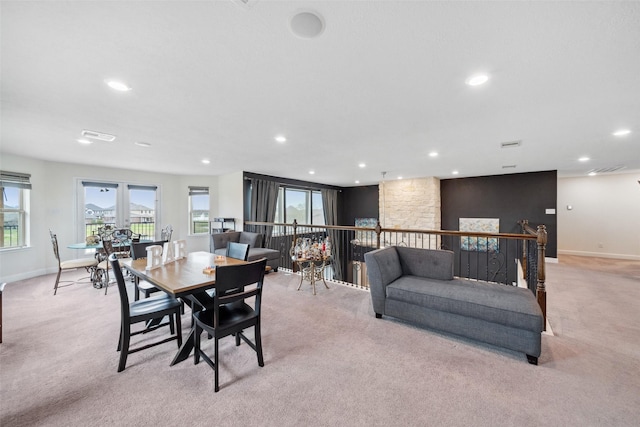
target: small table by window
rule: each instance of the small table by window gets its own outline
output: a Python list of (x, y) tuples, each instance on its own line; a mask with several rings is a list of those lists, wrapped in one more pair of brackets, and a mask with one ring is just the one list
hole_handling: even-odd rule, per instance
[(324, 271), (330, 261), (330, 257), (323, 257), (318, 259), (309, 259), (297, 258), (295, 260), (301, 272), (301, 279), (297, 290), (301, 290), (300, 289), (304, 280), (310, 281), (313, 291), (313, 295), (316, 295), (316, 281), (322, 280), (326, 288), (330, 289), (326, 283), (324, 276)]

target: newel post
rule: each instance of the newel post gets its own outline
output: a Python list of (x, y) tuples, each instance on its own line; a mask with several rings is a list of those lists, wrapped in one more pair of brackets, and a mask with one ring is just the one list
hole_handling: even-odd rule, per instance
[[(292, 224), (293, 226), (293, 238), (290, 251), (292, 258), (295, 254), (295, 247), (297, 243), (297, 221), (294, 217), (294, 220)], [(292, 262), (292, 270), (294, 273), (298, 271), (298, 266), (296, 262)]]
[(375, 229), (376, 237), (376, 248), (378, 249), (380, 248), (381, 236), (382, 228), (380, 223), (378, 219)]
[(544, 321), (543, 330), (546, 330), (546, 291), (545, 282), (546, 278), (545, 257), (545, 252), (547, 240), (546, 226), (542, 225), (537, 226), (537, 244), (538, 256), (537, 269), (538, 267), (537, 276), (537, 280), (536, 295), (538, 303), (542, 311)]

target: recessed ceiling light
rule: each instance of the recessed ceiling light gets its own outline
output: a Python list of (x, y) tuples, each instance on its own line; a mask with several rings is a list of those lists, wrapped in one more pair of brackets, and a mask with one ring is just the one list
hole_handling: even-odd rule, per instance
[(310, 170), (309, 173), (309, 174), (314, 175), (315, 173), (315, 171), (314, 170)]
[(282, 135), (278, 135), (274, 138), (277, 142), (282, 143), (283, 143), (287, 141), (286, 137)]
[(614, 136), (624, 136), (629, 134), (632, 132), (628, 129), (622, 129), (613, 133)]
[(203, 159), (201, 162), (204, 164), (210, 164), (210, 160), (208, 159)]
[(151, 144), (147, 142), (137, 141), (139, 142), (135, 142), (134, 144), (141, 147), (145, 147), (146, 148), (151, 146)]
[(361, 181), (357, 180), (356, 179), (355, 184), (359, 184), (360, 182)]
[(87, 144), (91, 144), (94, 142), (87, 139), (77, 139), (77, 143), (78, 142), (82, 144), (89, 145)]
[(594, 171), (590, 172), (587, 174), (590, 176), (595, 176), (598, 174)]
[(429, 153), (429, 156), (432, 157), (436, 157), (438, 156), (438, 152), (433, 151)]
[(404, 178), (402, 176), (397, 176), (399, 177), (396, 179), (401, 180)]
[(126, 84), (120, 81), (114, 80), (106, 80), (106, 84), (111, 88), (118, 91), (124, 92), (132, 90), (132, 88)]
[(466, 84), (472, 86), (476, 86), (481, 85), (487, 82), (489, 78), (488, 76), (483, 74), (478, 74), (480, 75), (475, 75), (470, 77), (466, 80)]
[(358, 166), (361, 168), (365, 168), (366, 166), (366, 164), (364, 163), (360, 163)]
[(453, 172), (452, 170), (452, 175), (458, 175), (459, 173), (459, 171), (455, 170)]
[(325, 23), (323, 17), (314, 11), (302, 11), (292, 16), (290, 23), (290, 27), (292, 31), (296, 36), (307, 39), (315, 38), (321, 34), (325, 27)]
[(585, 157), (580, 157), (578, 160), (578, 161), (583, 162), (589, 161), (590, 159), (589, 157), (583, 156)]

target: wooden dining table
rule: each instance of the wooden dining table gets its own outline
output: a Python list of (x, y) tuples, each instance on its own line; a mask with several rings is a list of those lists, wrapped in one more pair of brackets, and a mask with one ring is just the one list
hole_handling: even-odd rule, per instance
[[(246, 264), (247, 261), (221, 256), (206, 252), (191, 252), (185, 258), (165, 264), (155, 269), (147, 270), (147, 259), (143, 258), (134, 260), (130, 259), (122, 260), (122, 266), (133, 275), (140, 279), (148, 281), (158, 288), (172, 296), (193, 302), (192, 307), (198, 306), (203, 307), (208, 305), (212, 299), (206, 292), (207, 289), (215, 288), (215, 269), (211, 272), (204, 272), (208, 267), (230, 265)], [(187, 359), (193, 348), (193, 338), (196, 328), (192, 328), (187, 339), (183, 340), (183, 344), (172, 361), (171, 366)]]

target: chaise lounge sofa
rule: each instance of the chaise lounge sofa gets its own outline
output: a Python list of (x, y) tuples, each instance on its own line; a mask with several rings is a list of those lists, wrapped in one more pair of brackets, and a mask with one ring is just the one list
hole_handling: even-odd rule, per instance
[(249, 244), (249, 248), (248, 261), (253, 261), (264, 257), (267, 258), (267, 264), (274, 271), (278, 271), (280, 256), (280, 252), (276, 250), (262, 247), (263, 243), (263, 235), (260, 233), (243, 231), (239, 232), (233, 232), (215, 233), (211, 234), (210, 247), (210, 252), (220, 255), (225, 255), (228, 242), (244, 243)]
[(430, 328), (525, 353), (530, 364), (537, 364), (541, 349), (541, 333), (543, 329), (543, 314), (532, 292), (527, 289), (496, 283), (454, 278), (453, 273), (454, 254), (450, 251), (391, 246), (366, 253), (365, 258), (373, 307), (376, 317), (390, 316)]

